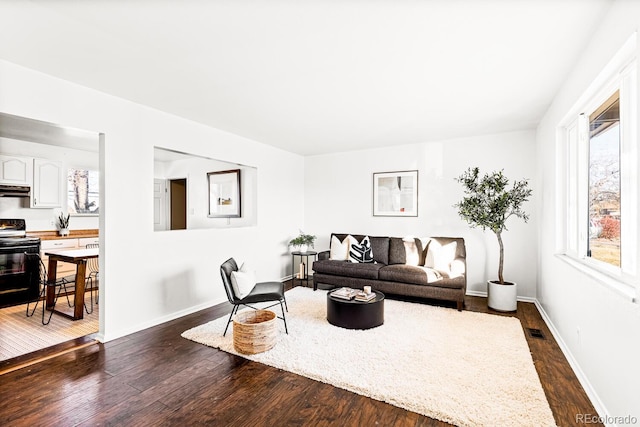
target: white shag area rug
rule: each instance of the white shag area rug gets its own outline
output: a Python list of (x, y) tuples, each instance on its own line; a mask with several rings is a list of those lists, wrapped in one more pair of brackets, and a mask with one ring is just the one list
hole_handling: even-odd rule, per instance
[(555, 422), (534, 366), (519, 319), (385, 299), (385, 324), (369, 330), (349, 330), (333, 326), (326, 319), (326, 291), (296, 287), (286, 293), (289, 310), (287, 314), (288, 336), (284, 331), (284, 324), (280, 319), (278, 341), (274, 348), (266, 352), (249, 356), (237, 353), (233, 347), (232, 323), (226, 336), (222, 336), (228, 315), (184, 332), (182, 337), (255, 361), (288, 371), (443, 421), (462, 426), (553, 426)]

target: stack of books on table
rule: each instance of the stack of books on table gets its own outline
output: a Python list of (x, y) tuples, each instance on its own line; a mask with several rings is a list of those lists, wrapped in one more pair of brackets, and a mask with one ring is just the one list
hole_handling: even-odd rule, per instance
[(331, 292), (331, 296), (343, 299), (348, 300), (354, 299), (359, 291), (358, 290), (346, 287), (342, 287)]
[(375, 292), (366, 293), (363, 291), (357, 291), (356, 295), (355, 296), (355, 300), (364, 302), (368, 302), (374, 299), (375, 299), (376, 295)]

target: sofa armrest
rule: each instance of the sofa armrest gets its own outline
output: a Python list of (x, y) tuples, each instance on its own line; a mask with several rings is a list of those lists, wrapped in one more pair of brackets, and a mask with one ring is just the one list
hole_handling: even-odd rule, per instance
[(323, 251), (318, 253), (318, 259), (319, 261), (324, 260), (328, 260), (330, 257), (330, 251)]

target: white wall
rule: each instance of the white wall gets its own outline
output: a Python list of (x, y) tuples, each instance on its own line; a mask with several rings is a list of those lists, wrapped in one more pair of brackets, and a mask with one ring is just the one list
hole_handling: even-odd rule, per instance
[[(507, 223), (509, 231), (504, 234), (505, 250), (505, 279), (518, 283), (520, 297), (535, 297), (536, 273), (536, 203), (538, 195), (535, 177), (535, 131), (522, 131), (454, 140), (424, 143), (394, 147), (315, 156), (305, 158), (305, 232), (318, 235), (316, 250), (326, 250), (329, 246), (329, 237), (332, 232), (403, 237), (450, 236), (465, 238), (467, 249), (468, 291), (486, 293), (486, 279), (497, 279), (498, 259), (498, 243), (494, 233), (470, 228), (458, 215), (453, 205), (461, 199), (463, 194), (461, 185), (454, 180), (469, 167), (478, 166), (483, 173), (502, 169), (511, 180), (529, 179), (534, 193), (525, 210), (532, 216), (528, 224), (516, 218)], [(373, 173), (415, 169), (419, 171), (418, 217), (372, 217), (372, 199)]]
[[(596, 280), (564, 262), (556, 256), (555, 235), (562, 230), (556, 222), (556, 131), (558, 124), (606, 64), (632, 33), (640, 27), (640, 2), (617, 1), (594, 34), (593, 39), (580, 58), (569, 78), (559, 92), (538, 128), (537, 135), (538, 173), (541, 185), (539, 213), (540, 229), (538, 299), (573, 359), (577, 372), (582, 375), (587, 389), (598, 408), (612, 416), (623, 416), (632, 415), (640, 419), (640, 307), (629, 298), (615, 292)], [(637, 217), (628, 220), (638, 221)], [(640, 236), (631, 236), (637, 240)]]
[[(289, 274), (290, 257), (287, 253), (287, 242), (302, 224), (303, 182), (298, 178), (303, 172), (303, 163), (299, 156), (55, 78), (0, 60), (0, 111), (66, 126), (104, 133), (105, 140), (100, 149), (100, 160), (103, 176), (101, 214), (101, 334), (108, 340), (153, 325), (194, 310), (226, 300), (219, 273), (219, 265), (231, 256), (252, 262), (259, 280), (279, 279)], [(258, 211), (257, 226), (231, 229), (205, 229), (155, 233), (153, 229), (153, 191), (154, 145), (207, 157), (256, 167), (258, 172)]]
[[(98, 154), (94, 152), (43, 144), (0, 137), (0, 154), (47, 159), (61, 162), (64, 170), (71, 168), (99, 170)], [(57, 230), (57, 217), (61, 211), (66, 212), (66, 186), (64, 191), (65, 197), (61, 208), (30, 209), (28, 198), (14, 198), (0, 197), (0, 218), (25, 218), (28, 231), (44, 231)], [(84, 229), (98, 229), (98, 216), (71, 216), (69, 229), (73, 230)]]

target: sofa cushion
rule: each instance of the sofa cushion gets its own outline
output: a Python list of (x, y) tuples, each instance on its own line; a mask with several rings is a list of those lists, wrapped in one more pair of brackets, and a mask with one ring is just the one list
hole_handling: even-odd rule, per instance
[(421, 240), (413, 237), (404, 237), (403, 241), (405, 252), (405, 265), (420, 266), (424, 265), (422, 261), (423, 255), (423, 249)]
[(367, 236), (359, 242), (352, 242), (349, 251), (349, 261), (356, 263), (373, 263), (374, 261), (373, 254), (371, 246), (370, 238)]
[(401, 238), (391, 237), (389, 240), (389, 265), (400, 264), (405, 264), (417, 266), (420, 265), (420, 254), (423, 252), (421, 240), (413, 237)]
[(385, 265), (376, 263), (354, 263), (346, 261), (328, 260), (324, 260), (322, 261), (315, 261), (313, 264), (313, 269), (315, 273), (319, 273), (344, 276), (356, 278), (369, 279), (377, 280), (379, 276), (378, 271)]
[(385, 264), (389, 264), (389, 237), (370, 237), (371, 244), (373, 255), (374, 261), (378, 263)]
[(463, 289), (465, 284), (464, 277), (459, 277), (451, 279), (437, 271), (427, 267), (404, 265), (397, 264), (383, 267), (379, 272), (379, 280), (385, 281), (419, 285), (425, 285), (456, 289)]
[(451, 270), (451, 263), (455, 260), (457, 249), (457, 241), (442, 243), (436, 240), (431, 240), (427, 248), (427, 252), (425, 260), (425, 267), (429, 267), (439, 271), (449, 273)]
[(405, 253), (403, 238), (389, 237), (389, 265), (400, 264), (405, 264), (406, 260)]
[(400, 264), (386, 266), (378, 272), (380, 280), (406, 283), (422, 285), (426, 285), (437, 281), (442, 280), (442, 275), (435, 270), (430, 268)]

